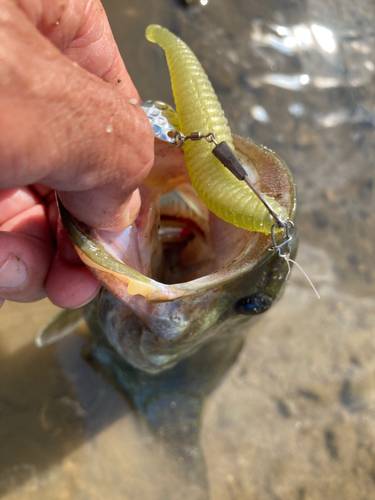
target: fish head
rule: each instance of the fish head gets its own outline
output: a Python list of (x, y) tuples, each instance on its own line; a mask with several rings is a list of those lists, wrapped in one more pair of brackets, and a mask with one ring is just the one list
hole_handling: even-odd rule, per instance
[[(133, 225), (119, 233), (95, 230), (77, 220), (60, 204), (62, 220), (75, 247), (81, 258), (103, 285), (95, 315), (108, 342), (124, 359), (137, 368), (154, 373), (169, 368), (216, 336), (231, 336), (247, 331), (249, 321), (269, 309), (282, 292), (289, 272), (289, 264), (278, 251), (271, 250), (274, 244), (271, 236), (233, 226), (210, 212), (197, 195), (190, 182), (183, 151), (170, 142), (168, 134), (158, 133), (159, 137), (155, 137), (155, 164), (140, 190), (142, 203), (140, 212)], [(274, 153), (250, 140), (233, 135), (236, 154), (256, 187), (262, 192), (274, 197), (286, 208), (292, 221), (295, 215), (296, 207), (295, 187), (289, 170), (283, 161)], [(294, 231), (290, 244), (291, 257), (296, 253), (297, 237)], [(159, 110), (164, 105), (157, 103)]]

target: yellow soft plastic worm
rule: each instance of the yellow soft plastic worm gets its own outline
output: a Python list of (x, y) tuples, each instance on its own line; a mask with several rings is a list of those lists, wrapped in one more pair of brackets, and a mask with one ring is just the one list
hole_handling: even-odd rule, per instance
[[(200, 132), (205, 135), (211, 132), (215, 134), (217, 142), (226, 141), (234, 151), (231, 133), (223, 111), (206, 73), (193, 53), (185, 43), (166, 29), (156, 25), (149, 25), (146, 31), (146, 38), (150, 41), (158, 44), (165, 52), (169, 69), (177, 114), (179, 119), (179, 129), (185, 136), (193, 132)], [(192, 184), (198, 195), (210, 210), (224, 220), (236, 226), (249, 230), (269, 234), (275, 221), (263, 204), (254, 194), (244, 182), (240, 181), (217, 160), (212, 153), (213, 145), (208, 143), (204, 140), (194, 142), (186, 141), (183, 147), (187, 166)], [(274, 198), (263, 195), (270, 204), (275, 212), (284, 220), (289, 219), (286, 210)]]

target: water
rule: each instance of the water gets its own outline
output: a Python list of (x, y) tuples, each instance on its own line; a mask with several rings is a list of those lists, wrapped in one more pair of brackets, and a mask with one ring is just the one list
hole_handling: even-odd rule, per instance
[[(106, 0), (105, 5), (127, 67), (144, 100), (157, 99), (173, 103), (163, 52), (143, 38), (146, 25), (158, 22), (181, 36), (197, 54), (215, 87), (234, 132), (251, 138), (275, 150), (290, 166), (298, 187), (299, 203), (298, 225), (301, 243), (297, 259), (313, 280), (322, 298), (318, 301), (302, 275), (295, 268), (284, 298), (252, 328), (239, 358), (205, 402), (201, 439), (207, 465), (209, 490), (211, 500), (253, 499), (276, 500), (354, 500), (375, 498), (375, 297), (373, 257), (375, 239), (374, 192), (375, 123), (374, 48), (375, 5), (374, 1), (318, 0), (292, 1), (210, 0), (205, 6), (198, 2), (187, 8), (180, 2)], [(0, 493), (5, 500), (62, 499), (92, 500), (201, 498), (184, 474), (183, 460), (173, 459), (137, 417), (129, 403), (104, 379), (91, 369), (79, 356), (82, 337), (78, 335), (39, 351), (31, 340), (53, 310), (45, 301), (33, 306), (9, 304), (2, 309), (0, 331), (0, 381)]]

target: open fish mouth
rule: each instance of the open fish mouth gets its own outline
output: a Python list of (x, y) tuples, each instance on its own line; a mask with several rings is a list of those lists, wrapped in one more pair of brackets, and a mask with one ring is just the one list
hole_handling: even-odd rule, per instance
[[(121, 233), (94, 230), (76, 220), (61, 206), (63, 222), (80, 256), (109, 291), (126, 303), (129, 295), (141, 295), (149, 301), (168, 301), (217, 286), (235, 278), (237, 274), (247, 272), (262, 260), (270, 258), (269, 249), (272, 245), (271, 236), (235, 227), (216, 216), (201, 201), (191, 184), (187, 171), (183, 152), (170, 143), (155, 136), (155, 164), (149, 176), (140, 190), (142, 202), (141, 210), (134, 224)], [(267, 149), (249, 140), (233, 135), (237, 155), (249, 173), (253, 182), (265, 193), (276, 198), (287, 210), (293, 220), (296, 205), (295, 188), (289, 170), (283, 161)], [(155, 103), (163, 110), (163, 104)]]

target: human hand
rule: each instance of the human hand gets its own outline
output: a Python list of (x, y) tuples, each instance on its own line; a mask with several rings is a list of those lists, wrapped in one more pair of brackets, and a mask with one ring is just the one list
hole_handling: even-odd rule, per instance
[(71, 0), (63, 4), (58, 0), (19, 0), (17, 5), (11, 0), (0, 0), (0, 276), (0, 306), (4, 299), (25, 302), (37, 301), (47, 295), (51, 301), (62, 307), (76, 308), (92, 299), (98, 291), (99, 284), (89, 270), (81, 263), (58, 219), (54, 189), (67, 208), (76, 218), (95, 228), (119, 230), (131, 224), (136, 217), (140, 204), (138, 188), (148, 173), (153, 163), (153, 133), (146, 116), (136, 103), (140, 102), (138, 94), (126, 70), (115, 43), (103, 7), (98, 0)]

